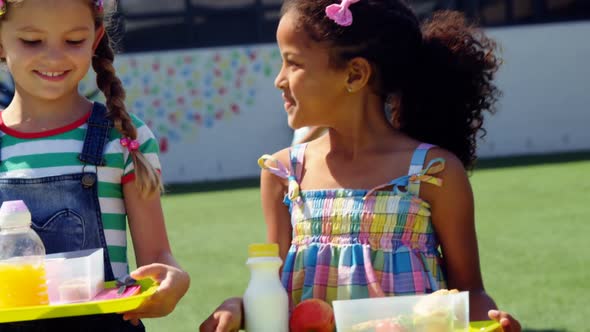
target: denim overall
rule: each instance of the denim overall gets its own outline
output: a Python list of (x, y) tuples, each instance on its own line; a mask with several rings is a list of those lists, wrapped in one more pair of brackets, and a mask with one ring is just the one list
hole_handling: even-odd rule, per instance
[[(103, 154), (113, 123), (106, 116), (106, 107), (99, 103), (94, 103), (82, 151), (79, 157), (84, 166), (81, 173), (30, 179), (15, 178), (11, 179), (0, 179), (0, 202), (11, 200), (23, 200), (30, 210), (32, 217), (32, 227), (39, 235), (43, 241), (47, 254), (88, 249), (103, 248), (105, 281), (114, 280), (114, 276), (110, 262), (101, 216), (98, 193), (97, 167), (105, 165)], [(91, 331), (146, 331), (142, 324), (136, 327), (123, 320), (121, 315), (111, 314), (50, 319), (27, 322), (0, 324), (0, 332)], [(94, 172), (86, 171), (93, 168)]]

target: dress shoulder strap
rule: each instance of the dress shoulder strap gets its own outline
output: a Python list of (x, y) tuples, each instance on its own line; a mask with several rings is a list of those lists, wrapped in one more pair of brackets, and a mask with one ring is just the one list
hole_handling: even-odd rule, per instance
[(408, 174), (397, 178), (385, 184), (380, 185), (368, 191), (365, 198), (386, 187), (392, 187), (393, 192), (400, 193), (400, 188), (405, 188), (404, 192), (411, 194), (419, 197), (420, 183), (424, 182), (438, 186), (442, 186), (442, 179), (438, 178), (433, 175), (442, 171), (445, 166), (445, 160), (442, 158), (433, 158), (425, 168), (424, 164), (428, 150), (433, 147), (433, 145), (427, 144), (420, 144), (416, 149), (413, 154)]
[(297, 182), (300, 182), (302, 174), (304, 162), (304, 158), (305, 152), (307, 146), (307, 142), (302, 144), (294, 145), (290, 150), (290, 157), (291, 169), (294, 170), (294, 174)]
[(306, 144), (302, 144), (292, 147), (289, 151), (290, 165), (286, 166), (278, 160), (272, 156), (267, 154), (259, 158), (258, 164), (260, 168), (268, 171), (275, 175), (288, 180), (288, 192), (286, 196), (287, 202), (285, 203), (294, 202), (292, 201), (301, 202), (299, 183), (303, 168), (303, 161)]
[[(429, 144), (425, 143), (421, 143), (416, 149), (413, 154), (410, 164), (408, 174), (410, 176), (419, 173), (423, 170), (426, 157), (428, 152), (434, 145)], [(421, 181), (419, 180), (411, 181), (410, 179), (407, 190), (414, 195), (418, 196), (419, 194)]]

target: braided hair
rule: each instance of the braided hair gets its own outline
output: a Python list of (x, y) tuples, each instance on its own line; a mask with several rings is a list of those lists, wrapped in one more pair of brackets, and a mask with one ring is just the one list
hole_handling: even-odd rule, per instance
[[(126, 108), (125, 103), (126, 94), (123, 86), (121, 80), (117, 77), (115, 68), (113, 64), (115, 55), (108, 32), (106, 32), (97, 47), (92, 62), (92, 66), (96, 74), (96, 82), (98, 87), (103, 93), (106, 99), (106, 104), (108, 111), (108, 117), (113, 121), (115, 129), (123, 136), (133, 140), (137, 139), (137, 129), (133, 123), (131, 117)], [(139, 150), (130, 150), (130, 155), (133, 161), (135, 170), (135, 184), (142, 195), (147, 197), (159, 192), (162, 188), (162, 183), (159, 173)], [(93, 6), (95, 17), (95, 23), (97, 27), (107, 25), (105, 10), (101, 10)]]

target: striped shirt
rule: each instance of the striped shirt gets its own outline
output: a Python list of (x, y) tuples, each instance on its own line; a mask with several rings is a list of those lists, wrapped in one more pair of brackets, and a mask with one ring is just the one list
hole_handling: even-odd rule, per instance
[[(8, 128), (4, 123), (0, 112), (0, 130), (2, 163), (0, 165), (0, 178), (38, 178), (68, 174), (81, 173), (83, 168), (83, 163), (77, 158), (82, 150), (90, 111), (86, 116), (71, 124), (64, 127), (38, 133), (23, 133)], [(90, 165), (85, 167), (84, 172), (98, 172), (98, 195), (108, 251), (115, 277), (121, 276), (128, 273), (127, 252), (127, 231), (126, 213), (123, 197), (122, 185), (134, 180), (134, 166), (127, 150), (120, 145), (121, 134), (116, 130), (111, 130), (109, 141), (105, 147), (104, 157), (107, 165), (96, 167)], [(138, 140), (140, 144), (140, 150), (154, 167), (159, 170), (160, 168), (158, 143), (150, 129), (140, 120), (132, 114), (132, 121), (138, 129)]]

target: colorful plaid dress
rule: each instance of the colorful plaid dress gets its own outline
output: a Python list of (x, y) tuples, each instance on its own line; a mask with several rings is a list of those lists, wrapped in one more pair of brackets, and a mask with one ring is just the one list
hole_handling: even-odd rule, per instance
[(291, 164), (289, 169), (267, 154), (259, 160), (260, 167), (288, 180), (290, 186), (284, 202), (290, 207), (293, 230), (292, 243), (283, 267), (282, 282), (289, 294), (291, 309), (302, 300), (310, 298), (319, 298), (330, 302), (336, 300), (427, 293), (446, 287), (439, 246), (430, 218), (430, 205), (418, 197), (420, 183), (425, 182), (440, 186), (441, 180), (431, 175), (441, 171), (444, 167), (444, 159), (433, 159), (427, 167), (423, 168), (425, 157), (432, 145), (421, 144), (414, 153), (408, 174), (371, 190), (337, 189), (299, 191), (299, 183), (302, 172), (306, 145), (302, 144), (291, 148)]

